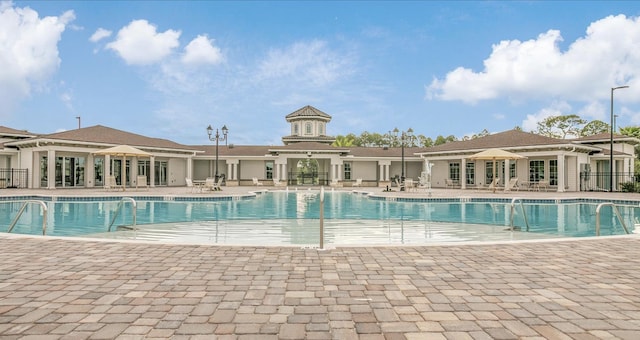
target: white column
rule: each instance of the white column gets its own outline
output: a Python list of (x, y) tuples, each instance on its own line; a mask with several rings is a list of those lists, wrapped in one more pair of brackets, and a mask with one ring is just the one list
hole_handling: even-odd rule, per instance
[(189, 178), (193, 179), (193, 159), (192, 157), (188, 157), (186, 161), (186, 177)]
[(460, 181), (461, 189), (466, 189), (466, 176), (467, 178), (466, 169), (466, 158), (462, 158), (461, 161), (461, 167), (460, 171), (461, 175)]
[(156, 157), (152, 156), (150, 158), (150, 175), (149, 173), (150, 181), (150, 187), (155, 187), (155, 158)]
[(560, 192), (564, 192), (565, 190), (565, 158), (564, 154), (559, 154), (557, 157), (557, 179), (558, 183), (557, 184), (557, 191)]
[(90, 188), (94, 187), (95, 185), (95, 175), (94, 158), (93, 154), (89, 153), (87, 156), (85, 166), (85, 184), (84, 182), (85, 187)]
[(108, 177), (111, 175), (111, 166), (110, 155), (105, 155), (104, 158), (104, 168), (103, 181), (103, 185), (106, 185)]
[(234, 180), (233, 175), (234, 164), (232, 163), (228, 163), (227, 166), (227, 180)]
[(55, 189), (55, 180), (56, 182), (55, 175), (56, 155), (55, 150), (48, 150), (47, 159), (47, 189)]
[(508, 185), (510, 181), (510, 161), (509, 159), (505, 159), (504, 170), (504, 180), (503, 178), (504, 191), (508, 191)]
[(385, 177), (385, 165), (383, 164), (379, 164), (379, 181), (384, 181)]

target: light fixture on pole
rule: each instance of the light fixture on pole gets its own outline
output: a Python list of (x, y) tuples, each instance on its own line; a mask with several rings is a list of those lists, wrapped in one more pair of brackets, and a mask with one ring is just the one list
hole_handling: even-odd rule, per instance
[(614, 158), (613, 153), (614, 149), (613, 145), (614, 123), (614, 112), (613, 114), (614, 106), (614, 90), (629, 88), (628, 84), (623, 86), (611, 87), (610, 113), (610, 118), (611, 122), (610, 129), (610, 160), (609, 169), (610, 183), (609, 191), (614, 191), (613, 182), (614, 184), (613, 175), (613, 166)]
[[(404, 148), (407, 143), (413, 143), (415, 136), (413, 135), (413, 131), (410, 127), (407, 131), (402, 131), (399, 136), (400, 140), (401, 148), (401, 180), (400, 178), (401, 183), (404, 183), (405, 177), (405, 155)], [(397, 139), (400, 131), (396, 127), (392, 132), (394, 137)], [(399, 189), (404, 192), (404, 185)]]
[(216, 142), (215, 165), (215, 177), (216, 183), (218, 180), (218, 161), (219, 155), (218, 151), (219, 141), (226, 141), (227, 139), (228, 129), (225, 124), (221, 129), (222, 131), (222, 137), (219, 133), (218, 129), (216, 129), (215, 134), (214, 136), (213, 132), (213, 128), (209, 125), (206, 130), (210, 141), (214, 141)]

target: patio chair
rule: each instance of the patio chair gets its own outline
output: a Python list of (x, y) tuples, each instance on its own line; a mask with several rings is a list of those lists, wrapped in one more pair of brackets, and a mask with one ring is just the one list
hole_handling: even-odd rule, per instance
[(536, 186), (537, 191), (539, 191), (542, 189), (544, 189), (545, 192), (549, 190), (547, 189), (550, 189), (550, 182), (547, 180), (539, 180)]
[(362, 178), (357, 178), (355, 182), (352, 185), (352, 187), (361, 187), (362, 185), (362, 180), (363, 182)]
[(114, 175), (110, 175), (105, 178), (104, 189), (107, 190), (118, 190), (121, 188), (117, 183), (116, 179)]
[(404, 183), (405, 190), (408, 192), (413, 190), (415, 189), (414, 184), (414, 182), (412, 178), (405, 178)]
[(510, 179), (508, 184), (507, 185), (506, 190), (509, 191), (514, 190), (519, 191), (519, 187), (518, 178), (516, 177)]
[(419, 181), (417, 188), (416, 186), (416, 191), (420, 189), (424, 189), (426, 191), (430, 189), (431, 189), (431, 183), (427, 180), (426, 176), (424, 177), (420, 176)]
[(224, 176), (220, 176), (217, 182), (214, 182), (214, 183), (211, 189), (213, 191), (222, 191), (222, 189), (221, 187), (224, 180)]
[(147, 176), (143, 175), (138, 175), (136, 179), (136, 189), (143, 188), (147, 190), (148, 190), (147, 180)]
[(402, 183), (400, 182), (399, 177), (396, 177), (393, 179), (396, 186), (397, 188), (398, 186), (398, 190), (403, 191), (404, 189), (404, 182)]
[(455, 180), (448, 178), (446, 178), (445, 181), (446, 187), (449, 188), (456, 188), (457, 186), (457, 182)]
[(263, 183), (259, 181), (257, 177), (253, 177), (252, 179), (254, 187), (255, 186), (263, 186)]
[(286, 182), (282, 181), (278, 180), (280, 179), (274, 178), (273, 181), (274, 186), (278, 187), (282, 186), (286, 186)]
[(197, 188), (200, 192), (202, 190), (201, 186), (196, 186), (191, 178), (185, 178), (186, 185), (187, 189), (187, 191), (193, 193)]
[(340, 180), (336, 178), (333, 178), (330, 183), (330, 187), (336, 188), (337, 187), (342, 187), (343, 185), (341, 181), (340, 183)]

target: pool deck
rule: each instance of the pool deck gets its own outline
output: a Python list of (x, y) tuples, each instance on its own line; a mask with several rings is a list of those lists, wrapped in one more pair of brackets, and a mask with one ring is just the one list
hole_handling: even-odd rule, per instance
[[(284, 247), (187, 245), (126, 241), (107, 241), (0, 234), (0, 339), (380, 339), (638, 339), (640, 335), (640, 235), (566, 240), (402, 246), (342, 247), (323, 249)], [(640, 200), (640, 195), (619, 193), (487, 192), (433, 189), (432, 197), (483, 197), (590, 198)], [(95, 189), (22, 190), (2, 188), (0, 195), (123, 195)], [(153, 188), (148, 191), (127, 191), (125, 196), (186, 195), (185, 188)], [(256, 187), (227, 188), (221, 193), (199, 195), (243, 194)], [(426, 193), (396, 193), (387, 194), (420, 197)]]

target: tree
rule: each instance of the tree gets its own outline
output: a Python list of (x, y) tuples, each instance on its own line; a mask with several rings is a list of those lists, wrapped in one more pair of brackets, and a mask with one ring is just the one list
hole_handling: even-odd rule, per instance
[(349, 134), (345, 136), (340, 135), (336, 136), (336, 138), (332, 145), (338, 147), (349, 147), (354, 145), (355, 139), (355, 135), (351, 134)]
[(536, 133), (542, 135), (550, 137), (564, 139), (570, 136), (580, 136), (582, 127), (588, 122), (573, 114), (571, 115), (551, 116), (538, 123)]
[(458, 140), (457, 139), (455, 136), (451, 135), (450, 135), (447, 137), (445, 137), (441, 135), (439, 135), (436, 139), (434, 143), (435, 146), (439, 145), (454, 141)]
[(599, 120), (595, 120), (586, 124), (582, 129), (579, 136), (583, 137), (595, 135), (603, 133), (610, 131), (610, 125), (603, 122)]
[[(626, 136), (632, 137), (640, 139), (640, 127), (630, 126), (628, 127), (623, 127), (619, 129), (620, 134)], [(634, 162), (634, 170), (635, 174), (640, 174), (640, 145), (636, 145), (635, 148), (636, 158)]]

